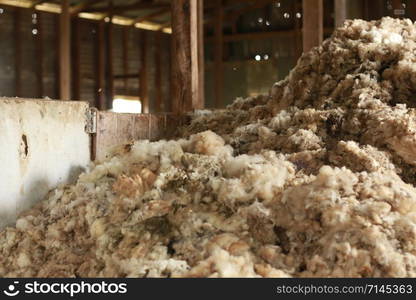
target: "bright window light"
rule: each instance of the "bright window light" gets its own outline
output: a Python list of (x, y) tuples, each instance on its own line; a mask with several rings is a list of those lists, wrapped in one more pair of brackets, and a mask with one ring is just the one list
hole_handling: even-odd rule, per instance
[(138, 97), (120, 96), (115, 96), (112, 106), (113, 106), (113, 111), (119, 113), (141, 113), (142, 109), (141, 102)]

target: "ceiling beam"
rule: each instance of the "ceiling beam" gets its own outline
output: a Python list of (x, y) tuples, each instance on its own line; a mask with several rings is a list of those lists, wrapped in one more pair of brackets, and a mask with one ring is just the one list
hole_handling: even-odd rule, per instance
[(97, 3), (105, 1), (106, 0), (87, 0), (83, 2), (72, 7), (71, 10), (71, 15), (75, 15), (89, 8), (93, 5)]
[[(140, 1), (133, 4), (126, 5), (122, 6), (114, 6), (113, 11), (114, 14), (122, 13), (126, 11), (138, 10), (142, 9), (161, 8), (170, 8), (170, 5), (167, 3), (162, 3), (144, 2)], [(92, 8), (85, 10), (88, 12), (107, 12), (109, 8), (105, 7), (100, 7), (98, 8)]]
[(34, 0), (31, 7), (33, 8), (37, 5), (39, 5), (48, 1), (49, 0)]
[(147, 21), (159, 16), (164, 15), (170, 12), (170, 8), (163, 8), (147, 15), (139, 17), (135, 19), (134, 18), (133, 24), (140, 22)]

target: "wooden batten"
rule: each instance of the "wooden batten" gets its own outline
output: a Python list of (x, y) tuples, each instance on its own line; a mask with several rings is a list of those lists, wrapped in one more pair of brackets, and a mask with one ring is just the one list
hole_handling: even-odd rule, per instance
[(61, 0), (62, 7), (62, 11), (59, 18), (59, 45), (60, 43), (59, 52), (59, 70), (60, 78), (59, 76), (60, 96), (60, 100), (70, 100), (71, 96), (71, 37), (70, 22), (71, 18), (70, 13), (70, 7), (69, 0)]
[(323, 40), (323, 0), (303, 0), (303, 52), (307, 52), (312, 48), (321, 44)]
[(214, 36), (215, 41), (214, 60), (214, 82), (215, 104), (216, 109), (223, 106), (223, 56), (224, 40), (223, 31), (224, 13), (222, 4), (222, 0), (216, 0), (215, 3), (216, 14), (215, 15), (215, 31)]
[(201, 82), (200, 75), (203, 68), (201, 56), (204, 54), (201, 48), (201, 31), (202, 27), (200, 23), (202, 1), (198, 0), (191, 1), (189, 0), (172, 1), (172, 26), (171, 49), (172, 53), (171, 78), (171, 89), (172, 109), (174, 113), (182, 113), (203, 107), (203, 99), (201, 91)]
[(142, 30), (141, 29), (140, 36), (140, 58), (139, 81), (139, 96), (141, 100), (142, 106), (142, 112), (144, 113), (148, 113), (149, 111), (149, 99), (148, 94), (147, 71), (147, 35), (146, 31)]

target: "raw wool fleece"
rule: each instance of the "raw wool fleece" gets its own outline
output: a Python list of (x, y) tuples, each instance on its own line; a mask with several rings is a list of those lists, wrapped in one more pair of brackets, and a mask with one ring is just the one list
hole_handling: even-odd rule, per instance
[(190, 125), (181, 129), (181, 140), (153, 142), (139, 141), (120, 150), (114, 157), (81, 176), (75, 185), (62, 187), (51, 192), (47, 200), (23, 214), (14, 226), (0, 232), (0, 276), (66, 276), (151, 277), (155, 276), (266, 277), (346, 276), (357, 277), (385, 276), (392, 277), (416, 276), (416, 135), (415, 92), (416, 86), (416, 26), (409, 20), (384, 18), (377, 22), (348, 21), (319, 47), (303, 55), (287, 78), (273, 86), (269, 95), (237, 100), (225, 110), (195, 113)]

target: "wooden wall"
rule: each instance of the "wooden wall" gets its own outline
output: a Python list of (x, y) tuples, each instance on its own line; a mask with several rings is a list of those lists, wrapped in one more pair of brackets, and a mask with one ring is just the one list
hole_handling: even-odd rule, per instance
[[(59, 99), (59, 70), (58, 59), (59, 43), (57, 34), (59, 29), (59, 15), (0, 5), (0, 96), (33, 98), (46, 97), (54, 99)], [(72, 80), (71, 99), (87, 101), (93, 106), (97, 106), (97, 75), (99, 43), (99, 22), (83, 19), (73, 19), (71, 28), (72, 44), (71, 50)], [(112, 28), (113, 40), (112, 47), (113, 75), (129, 75), (129, 78), (114, 78), (114, 95), (120, 95), (139, 96), (139, 80), (142, 30), (113, 24)], [(146, 45), (146, 70), (145, 74), (147, 81), (150, 112), (157, 112), (156, 100), (161, 102), (160, 111), (168, 111), (169, 107), (170, 79), (170, 35), (152, 31), (146, 31), (147, 40)], [(111, 99), (106, 99), (107, 107), (111, 104)], [(162, 46), (155, 52), (157, 44)], [(103, 60), (108, 63), (108, 56)], [(104, 65), (104, 70), (109, 69)]]

